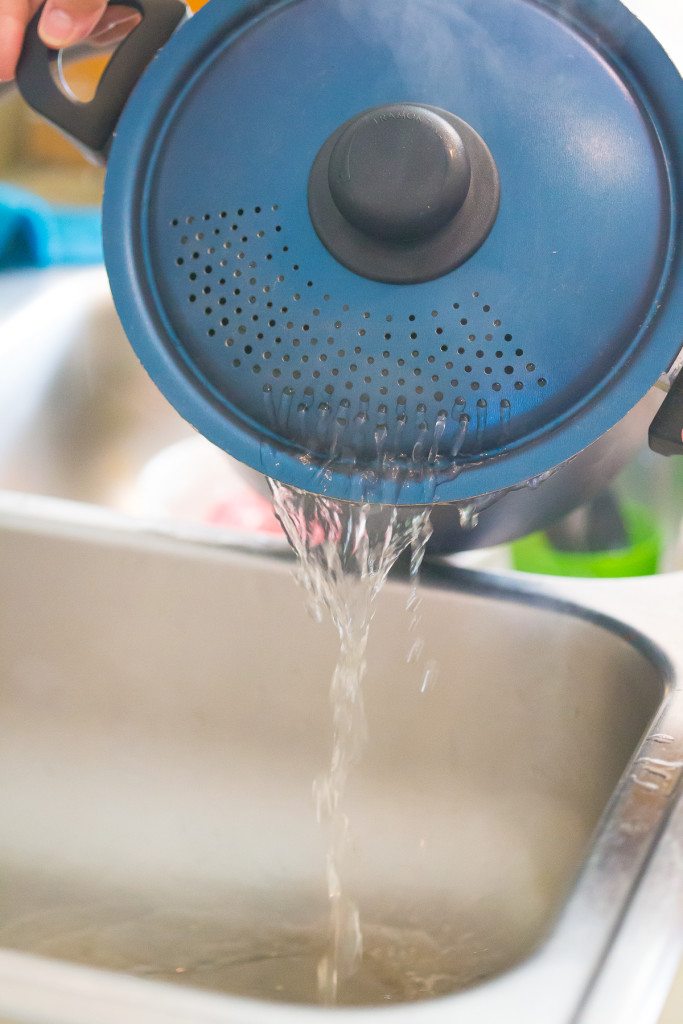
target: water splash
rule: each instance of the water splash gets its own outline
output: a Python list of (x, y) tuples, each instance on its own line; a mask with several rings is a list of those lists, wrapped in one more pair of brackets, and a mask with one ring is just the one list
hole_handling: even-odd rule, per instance
[(333, 750), (329, 768), (313, 786), (319, 821), (329, 829), (326, 874), (330, 912), (328, 949), (318, 966), (318, 984), (321, 1001), (329, 1005), (337, 1003), (340, 983), (359, 969), (364, 951), (359, 909), (344, 887), (345, 856), (349, 845), (349, 824), (344, 804), (349, 775), (363, 748), (367, 732), (361, 685), (366, 673), (366, 655), (369, 632), (379, 594), (393, 566), (404, 551), (411, 549), (412, 600), (415, 607), (417, 578), (431, 532), (429, 510), (419, 511), (388, 505), (352, 504), (305, 492), (270, 480), (275, 511), (299, 559), (298, 579), (307, 593), (310, 607), (318, 620), (329, 614), (339, 634), (340, 652), (330, 689), (333, 714)]

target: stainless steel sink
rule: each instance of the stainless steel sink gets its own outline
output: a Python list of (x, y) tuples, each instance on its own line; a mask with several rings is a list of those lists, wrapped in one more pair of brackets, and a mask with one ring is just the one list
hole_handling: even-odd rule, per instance
[[(316, 959), (322, 947), (325, 917), (323, 840), (314, 820), (310, 785), (329, 757), (328, 682), (337, 648), (331, 630), (312, 625), (285, 560), (85, 523), (3, 511), (0, 516), (2, 686), (0, 690), (0, 877), (0, 1018), (27, 1024), (203, 1024), (275, 1024), (328, 1018), (330, 1011), (312, 1008)], [(389, 586), (374, 628), (367, 693), (371, 743), (353, 782), (350, 804), (355, 842), (348, 878), (370, 932), (371, 979), (359, 997), (366, 1007), (334, 1011), (341, 1020), (372, 1021), (379, 1013), (410, 1022), (554, 1024), (591, 1021), (591, 1002), (609, 981), (611, 1022), (657, 1019), (628, 1016), (636, 972), (661, 941), (674, 948), (668, 916), (645, 929), (629, 925), (629, 910), (663, 871), (649, 870), (666, 846), (683, 756), (683, 728), (674, 667), (664, 649), (629, 627), (565, 605), (550, 596), (441, 567), (430, 570), (424, 593), (423, 631), (430, 655), (441, 663), (441, 681), (424, 695), (397, 639), (408, 587), (398, 581)], [(377, 1007), (377, 991), (406, 977), (409, 1005)], [(625, 943), (614, 980), (607, 967)]]

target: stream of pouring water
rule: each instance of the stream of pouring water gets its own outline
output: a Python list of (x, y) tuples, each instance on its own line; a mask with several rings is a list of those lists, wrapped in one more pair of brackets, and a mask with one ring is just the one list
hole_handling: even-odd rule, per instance
[[(358, 760), (367, 735), (362, 690), (369, 632), (378, 596), (389, 573), (402, 553), (411, 548), (411, 574), (413, 581), (409, 603), (413, 636), (412, 661), (420, 660), (419, 639), (413, 635), (418, 623), (417, 579), (431, 531), (430, 512), (384, 505), (352, 504), (297, 490), (270, 480), (275, 510), (299, 559), (298, 578), (307, 593), (312, 613), (319, 621), (329, 613), (340, 638), (340, 654), (330, 687), (333, 716), (333, 749), (329, 768), (313, 785), (319, 822), (328, 828), (326, 877), (330, 909), (329, 946), (318, 967), (318, 986), (321, 1002), (331, 1005), (337, 1003), (340, 983), (357, 971), (363, 956), (363, 940), (359, 909), (344, 885), (344, 864), (349, 838), (349, 822), (345, 807), (345, 796), (350, 770)], [(435, 669), (430, 664), (425, 671), (425, 688)]]

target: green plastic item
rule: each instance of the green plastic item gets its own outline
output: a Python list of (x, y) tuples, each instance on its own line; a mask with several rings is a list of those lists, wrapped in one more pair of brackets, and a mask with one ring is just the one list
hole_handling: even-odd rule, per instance
[(658, 571), (663, 551), (663, 538), (652, 513), (641, 505), (626, 504), (623, 509), (624, 520), (631, 542), (628, 548), (610, 551), (577, 553), (561, 551), (554, 548), (545, 533), (533, 534), (516, 542), (511, 546), (513, 567), (520, 572), (569, 577), (604, 578), (620, 578), (655, 575)]

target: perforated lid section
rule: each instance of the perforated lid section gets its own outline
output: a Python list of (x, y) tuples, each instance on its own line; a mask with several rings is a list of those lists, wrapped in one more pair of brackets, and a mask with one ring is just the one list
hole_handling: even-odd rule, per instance
[[(134, 346), (171, 401), (210, 438), (244, 461), (298, 485), (349, 497), (348, 471), (352, 466), (403, 464), (431, 471), (429, 496), (419, 475), (392, 501), (451, 500), (511, 482), (500, 464), (576, 423), (644, 349), (666, 265), (671, 205), (662, 151), (639, 101), (591, 40), (540, 4), (519, 0), (299, 0), (274, 6), (237, 32), (222, 4), (211, 5), (177, 35), (133, 97), (113, 151), (107, 200), (108, 258), (114, 293)], [(337, 263), (317, 237), (307, 209), (307, 177), (320, 147), (338, 126), (369, 107), (404, 101), (440, 107), (467, 121), (486, 140), (501, 174), (501, 207), (492, 235), (466, 264), (438, 280), (415, 286), (386, 285), (361, 278)], [(658, 366), (576, 437), (576, 452), (624, 414), (664, 367)], [(125, 268), (110, 234), (122, 211), (130, 235)], [(559, 461), (560, 448), (547, 453), (546, 464), (518, 461), (517, 480)], [(134, 310), (143, 295), (147, 311), (144, 332)], [(458, 475), (459, 466), (475, 464), (477, 471)]]

